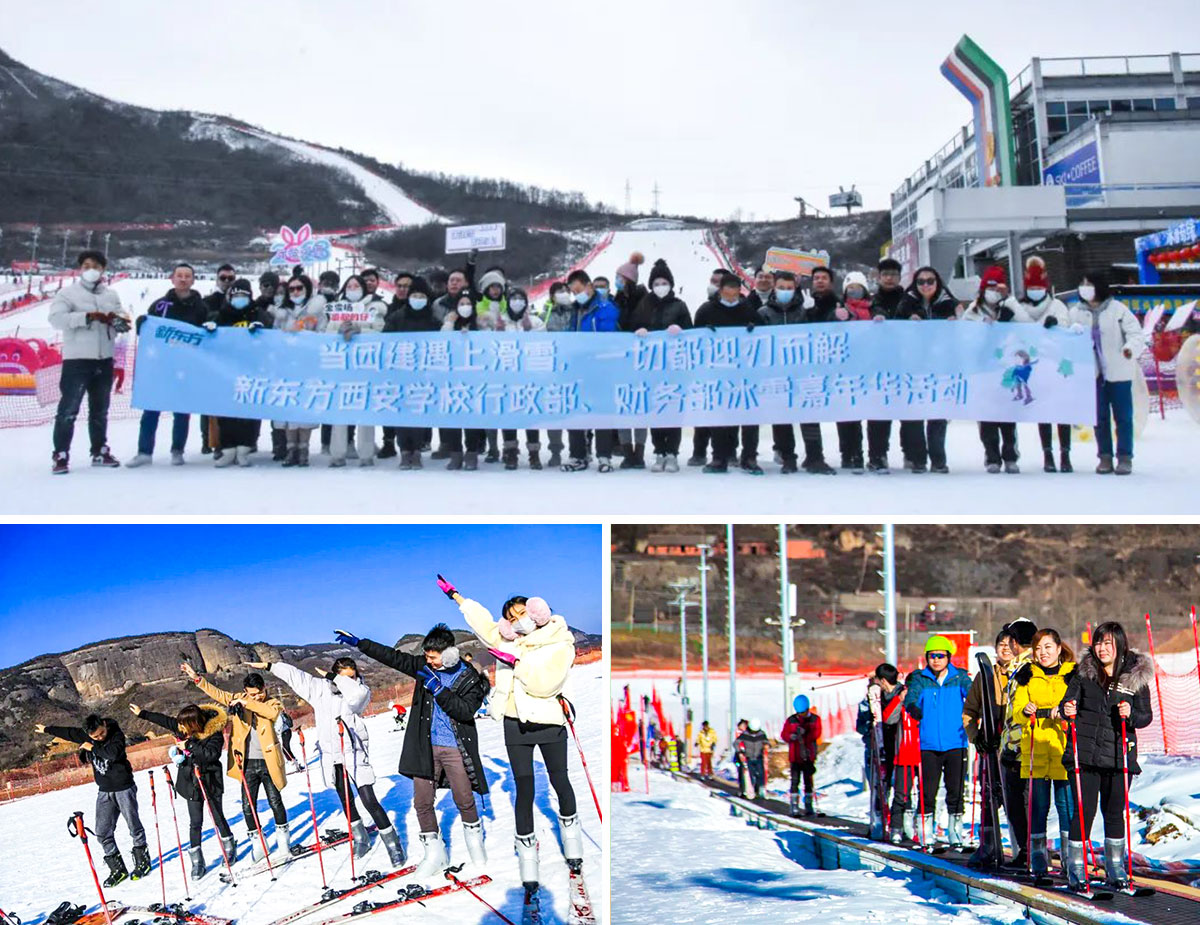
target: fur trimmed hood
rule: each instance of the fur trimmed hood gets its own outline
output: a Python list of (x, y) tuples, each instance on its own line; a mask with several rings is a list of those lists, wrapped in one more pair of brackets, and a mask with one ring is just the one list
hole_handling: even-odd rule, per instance
[[(228, 715), (224, 708), (214, 703), (206, 703), (199, 708), (207, 717), (203, 728), (197, 739), (204, 739), (221, 732), (224, 728), (228, 720)], [(179, 734), (183, 734), (182, 729)]]
[[(1126, 692), (1133, 694), (1148, 686), (1154, 674), (1154, 667), (1150, 659), (1144, 654), (1131, 648), (1126, 654), (1123, 669), (1117, 680), (1117, 687)], [(1081, 677), (1103, 686), (1103, 669), (1092, 653), (1089, 647), (1083, 653), (1078, 660), (1077, 670)]]

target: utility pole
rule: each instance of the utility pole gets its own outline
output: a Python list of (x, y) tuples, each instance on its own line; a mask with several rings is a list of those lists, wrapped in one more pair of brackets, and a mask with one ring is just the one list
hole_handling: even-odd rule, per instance
[(790, 715), (788, 696), (789, 687), (788, 680), (792, 671), (791, 638), (788, 565), (787, 556), (787, 525), (780, 523), (779, 530), (780, 586), (780, 615), (783, 669), (784, 678), (783, 685), (783, 714), (785, 718)]
[(687, 648), (686, 614), (688, 606), (693, 606), (694, 602), (687, 601), (687, 593), (695, 586), (691, 580), (678, 580), (667, 585), (677, 593), (675, 602), (679, 609), (681, 656), (681, 668), (680, 691), (683, 714), (683, 728), (686, 745), (685, 754), (689, 765), (691, 757), (691, 712), (687, 686)]
[(703, 720), (709, 720), (708, 646), (707, 641), (708, 634), (707, 611), (707, 572), (713, 568), (707, 565), (707, 552), (712, 548), (707, 544), (699, 544), (701, 563), (698, 569), (700, 573), (701, 605), (702, 659), (702, 678)]
[(38, 241), (41, 231), (40, 226), (35, 226), (32, 232), (32, 244), (31, 263), (36, 264), (36, 257)]
[(70, 233), (69, 229), (64, 231), (63, 236), (63, 243), (61, 265), (65, 269), (67, 265), (67, 250)]
[(894, 545), (894, 524), (884, 523), (879, 534), (883, 541), (883, 568), (878, 574), (883, 578), (883, 587), (880, 592), (884, 596), (883, 608), (885, 644), (885, 661), (893, 665), (897, 665), (898, 651), (896, 625)]
[(90, 249), (93, 233), (93, 231), (89, 229), (86, 233), (86, 238), (85, 249)]
[(727, 548), (728, 620), (729, 652), (729, 726), (730, 736), (729, 740), (731, 750), (736, 737), (737, 714), (736, 691), (736, 611), (734, 565), (734, 529), (732, 524), (727, 524), (726, 536)]
[(653, 189), (653, 214), (657, 216), (659, 213), (659, 202), (660, 188), (656, 179)]
[(104, 238), (105, 245), (104, 252), (106, 263), (109, 255), (109, 241), (112, 233), (105, 233)]
[(631, 205), (631, 184), (629, 179), (627, 178), (625, 185), (625, 214), (631, 214), (632, 210)]

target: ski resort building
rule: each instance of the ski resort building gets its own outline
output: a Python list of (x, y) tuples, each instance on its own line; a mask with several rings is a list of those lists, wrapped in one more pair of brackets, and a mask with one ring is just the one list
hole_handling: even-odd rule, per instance
[[(941, 69), (955, 87), (976, 100), (994, 90), (994, 123), (985, 122), (985, 151), (979, 151), (976, 124), (966, 125), (911, 173), (892, 195), (892, 253), (909, 271), (929, 262), (948, 276), (972, 277), (978, 264), (1009, 259), (1009, 251), (1041, 254), (1059, 288), (1072, 287), (1083, 269), (1102, 264), (1127, 269), (1131, 282), (1137, 278), (1134, 239), (1200, 213), (1200, 54), (1074, 58), (1035, 58), (1011, 80), (966, 37)], [(999, 77), (993, 86), (988, 83), (989, 72)], [(984, 66), (975, 67), (972, 50)], [(988, 169), (994, 160), (1005, 169)]]

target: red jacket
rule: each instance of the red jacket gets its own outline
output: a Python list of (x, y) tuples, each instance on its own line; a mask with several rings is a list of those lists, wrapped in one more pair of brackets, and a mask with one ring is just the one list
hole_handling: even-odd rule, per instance
[(918, 722), (912, 718), (908, 712), (903, 710), (904, 694), (902, 689), (883, 709), (883, 717), (885, 722), (891, 719), (898, 710), (901, 716), (900, 721), (901, 728), (894, 765), (915, 767), (920, 764), (920, 753), (917, 736)]
[(821, 720), (817, 714), (809, 712), (804, 714), (792, 714), (786, 721), (781, 734), (782, 740), (788, 742), (789, 762), (794, 763), (812, 762), (816, 760), (819, 740), (821, 735)]

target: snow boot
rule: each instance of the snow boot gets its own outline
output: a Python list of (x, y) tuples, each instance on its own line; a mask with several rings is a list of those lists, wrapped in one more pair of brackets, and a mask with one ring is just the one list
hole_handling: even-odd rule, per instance
[(363, 822), (359, 820), (351, 823), (351, 831), (354, 855), (357, 859), (363, 857), (370, 849), (371, 843), (369, 834)]
[(1044, 451), (1044, 472), (1051, 473), (1058, 472), (1052, 448), (1046, 448)]
[(113, 854), (104, 856), (104, 860), (109, 869), (109, 875), (103, 882), (103, 886), (109, 888), (113, 887), (127, 879), (129, 875), (124, 862), (119, 852)]
[(286, 468), (295, 467), (299, 465), (299, 450), (298, 446), (290, 446), (287, 450), (282, 466)]
[(962, 828), (963, 814), (953, 814), (949, 816), (947, 828), (947, 842), (953, 848), (957, 849), (962, 847), (963, 840), (962, 833)]
[(488, 449), (484, 458), (485, 463), (496, 463), (500, 461), (500, 454), (498, 449), (493, 446)]
[(482, 821), (469, 823), (463, 822), (464, 839), (469, 855), (472, 864), (481, 869), (487, 866), (487, 858), (483, 835)]
[(814, 800), (812, 793), (806, 793), (804, 796), (804, 815), (808, 817), (815, 815)]
[(557, 450), (551, 449), (549, 459), (547, 465), (549, 469), (557, 469), (562, 465), (561, 449)]
[(666, 458), (665, 454), (655, 454), (655, 460), (650, 469), (651, 472), (665, 472), (665, 462)]
[[(412, 452), (410, 460), (411, 461), (412, 469), (417, 470), (423, 469), (422, 452), (418, 450)], [(373, 464), (373, 459), (369, 457), (364, 459), (360, 460), (360, 466)]]
[(1063, 473), (1070, 473), (1074, 471), (1071, 463), (1069, 450), (1063, 449), (1060, 454), (1060, 460), (1059, 471)]
[(1104, 850), (1105, 884), (1115, 890), (1128, 888), (1128, 861), (1126, 851), (1126, 842), (1124, 838), (1116, 839), (1105, 838)]
[(271, 428), (272, 448), (272, 461), (277, 462), (283, 462), (287, 457), (287, 450), (286, 431), (279, 428)]
[(190, 847), (189, 852), (192, 866), (190, 876), (193, 881), (203, 878), (207, 872), (206, 864), (203, 855), (201, 847)]
[(69, 470), (68, 462), (69, 462), (68, 452), (57, 451), (52, 454), (52, 474), (67, 474)]
[(645, 447), (643, 443), (624, 445), (623, 459), (619, 468), (624, 469), (642, 469), (646, 468), (644, 453)]
[(1037, 835), (1031, 835), (1030, 868), (1035, 876), (1040, 877), (1046, 876), (1048, 871), (1048, 852), (1046, 834)]
[(464, 454), (460, 452), (450, 452), (447, 464), (445, 468), (452, 471), (462, 470), (464, 462)]
[(522, 882), (527, 885), (531, 884), (536, 885), (539, 881), (538, 844), (536, 834), (531, 833), (523, 836), (519, 835), (515, 837), (515, 846), (518, 854), (520, 875)]
[(540, 456), (540, 451), (541, 447), (539, 443), (528, 443), (527, 447), (529, 466), (530, 470), (540, 470), (543, 468)]
[(664, 471), (673, 473), (677, 473), (680, 469), (677, 454), (668, 454), (664, 456)]
[(395, 826), (389, 826), (388, 828), (378, 830), (379, 837), (385, 846), (392, 867), (400, 867), (405, 861), (405, 853), (399, 839)]
[(581, 861), (583, 857), (583, 836), (582, 829), (577, 813), (569, 817), (559, 816), (560, 828), (562, 839), (564, 856), (568, 862), (577, 860)]
[(398, 470), (411, 471), (414, 467), (412, 456), (414, 455), (411, 451), (401, 450), (399, 454), (399, 460)]
[(120, 463), (111, 453), (109, 447), (106, 445), (101, 447), (99, 451), (92, 454), (91, 459), (91, 465), (94, 467), (102, 467), (115, 468), (120, 467)]
[(468, 471), (477, 471), (478, 469), (479, 454), (476, 452), (467, 452), (464, 456), (464, 461), (463, 468)]
[(299, 453), (297, 465), (300, 467), (308, 467), (309, 463), (310, 451), (308, 446), (301, 446), (299, 449)]
[(1004, 472), (1007, 474), (1019, 474), (1020, 470), (1017, 461), (1006, 461), (1004, 464)]
[(152, 455), (150, 454), (137, 453), (126, 465), (129, 468), (137, 468), (152, 464)]
[(278, 863), (291, 857), (290, 829), (288, 824), (276, 826), (274, 837), (274, 846), (271, 853), (272, 862)]
[(413, 876), (415, 882), (423, 884), (443, 880), (442, 874), (449, 862), (439, 832), (421, 832), (419, 837), (424, 853)]
[(989, 462), (985, 464), (985, 471), (990, 474), (999, 474), (1002, 468), (1000, 462)]
[(134, 866), (130, 873), (130, 879), (134, 880), (138, 880), (145, 876), (150, 872), (152, 867), (149, 852), (146, 845), (132, 847), (132, 853)]
[(1099, 455), (1099, 463), (1095, 471), (1098, 474), (1112, 474), (1114, 471), (1112, 455)]
[(172, 466), (182, 466), (185, 462), (183, 450), (178, 451), (172, 450), (170, 454)]
[(229, 858), (230, 864), (237, 860), (237, 844), (236, 837), (231, 834), (228, 836), (222, 836), (220, 839), (225, 855)]
[(799, 808), (799, 793), (791, 793), (789, 799), (789, 812), (792, 817), (799, 817), (800, 813)]
[(502, 454), (503, 465), (505, 470), (512, 471), (518, 469), (519, 457), (519, 451), (516, 443), (508, 444), (507, 441)]
[(219, 468), (225, 468), (234, 465), (237, 461), (236, 450), (231, 448), (227, 450), (222, 451), (220, 456), (214, 462), (214, 467)]
[(1120, 455), (1117, 458), (1117, 462), (1114, 472), (1118, 475), (1127, 475), (1132, 473), (1132, 456)]

